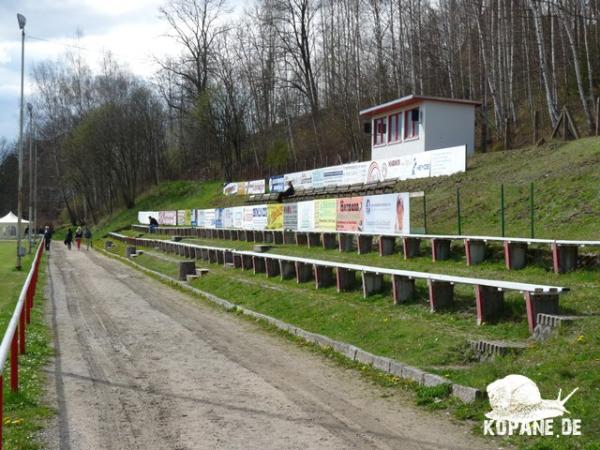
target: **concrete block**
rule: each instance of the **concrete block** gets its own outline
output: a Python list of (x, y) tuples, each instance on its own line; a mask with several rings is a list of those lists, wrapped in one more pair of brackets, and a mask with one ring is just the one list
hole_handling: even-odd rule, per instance
[(336, 267), (336, 280), (337, 292), (347, 291), (352, 290), (356, 287), (356, 275), (355, 271)]
[(134, 254), (136, 253), (136, 247), (132, 246), (127, 246), (125, 250), (125, 255), (128, 259), (129, 258)]
[(406, 365), (397, 361), (392, 360), (390, 361), (389, 372), (390, 374), (400, 377), (402, 377), (402, 370), (403, 370), (405, 366)]
[(253, 251), (259, 253), (263, 253), (268, 251), (268, 250), (272, 247), (268, 245), (258, 244), (253, 246)]
[(421, 239), (412, 237), (403, 237), (403, 249), (404, 259), (412, 258), (420, 255), (420, 247)]
[(295, 262), (296, 276), (297, 283), (308, 282), (312, 277), (312, 265), (299, 262)]
[(553, 269), (555, 273), (563, 273), (575, 270), (577, 266), (578, 254), (578, 246), (574, 245), (562, 245), (554, 243), (552, 245)]
[(373, 243), (373, 236), (367, 235), (357, 235), (358, 250), (358, 254), (364, 254), (368, 253), (372, 251)]
[(178, 275), (179, 273), (178, 279), (181, 281), (186, 281), (188, 275), (196, 275), (196, 268), (195, 261), (178, 261)]
[(357, 348), (355, 355), (355, 361), (368, 365), (372, 365), (375, 357), (376, 356), (359, 348)]
[(272, 232), (273, 236), (273, 243), (279, 245), (283, 244), (284, 242), (284, 233), (281, 231), (274, 231)]
[(435, 312), (441, 309), (449, 307), (453, 304), (454, 284), (447, 282), (437, 281), (429, 279), (428, 281), (429, 289), (429, 297), (431, 312)]
[(322, 266), (318, 265), (314, 265), (313, 269), (315, 274), (315, 283), (316, 289), (332, 286), (335, 282), (333, 274), (333, 269), (330, 267)]
[(303, 232), (296, 232), (295, 235), (295, 241), (298, 246), (308, 245), (308, 240), (307, 233)]
[(450, 258), (451, 248), (451, 239), (446, 239), (432, 238), (431, 241), (432, 254), (432, 258), (433, 262), (443, 260), (447, 260)]
[(272, 244), (274, 241), (273, 232), (271, 231), (265, 231), (264, 234), (264, 242), (268, 244)]
[(209, 271), (209, 269), (205, 268), (197, 268), (196, 270), (196, 274), (198, 277), (202, 277), (208, 275)]
[(425, 372), (417, 368), (411, 366), (405, 365), (402, 370), (402, 378), (413, 381), (419, 384), (423, 384)]
[(198, 278), (199, 278), (198, 275), (193, 274), (189, 274), (187, 275), (186, 276), (186, 281), (189, 282), (190, 282)]
[(354, 236), (351, 234), (339, 233), (338, 235), (339, 249), (340, 252), (350, 252), (354, 251)]
[(425, 371), (423, 378), (423, 385), (426, 386), (430, 387), (439, 385), (443, 384), (447, 384), (451, 383), (449, 380), (441, 376), (433, 374), (427, 373)]
[(507, 269), (512, 270), (517, 270), (523, 268), (527, 265), (527, 256), (528, 244), (523, 242), (516, 242), (504, 241), (504, 250), (505, 262)]
[(272, 277), (277, 276), (281, 273), (280, 272), (279, 260), (274, 259), (270, 258), (265, 258), (265, 262), (266, 270), (267, 277)]
[(387, 373), (389, 373), (390, 369), (390, 365), (392, 360), (388, 358), (379, 356), (375, 356), (373, 357), (373, 361), (372, 363), (374, 368), (383, 371)]
[(458, 384), (452, 384), (452, 395), (465, 403), (472, 403), (478, 399), (482, 397), (482, 393), (477, 389), (471, 387), (465, 386)]
[(362, 272), (362, 277), (363, 297), (365, 298), (372, 294), (380, 292), (383, 290), (383, 275), (372, 272)]
[(309, 248), (315, 248), (320, 246), (320, 233), (310, 232), (308, 233), (307, 234), (307, 243)]
[(397, 305), (398, 304), (403, 303), (414, 298), (415, 292), (415, 280), (411, 278), (397, 275), (392, 275), (392, 285), (393, 303)]
[(253, 262), (253, 266), (254, 274), (261, 273), (265, 273), (266, 269), (265, 258), (256, 256), (252, 257)]
[(480, 325), (485, 322), (494, 322), (498, 320), (500, 315), (502, 312), (504, 304), (504, 292), (494, 287), (477, 285), (479, 286), (475, 286), (476, 300), (477, 325)]
[(559, 311), (559, 294), (556, 292), (527, 292), (524, 294), (526, 305), (526, 309), (529, 328), (530, 333), (533, 333), (537, 323), (537, 318), (540, 313), (544, 314), (557, 315)]
[(391, 255), (395, 252), (395, 242), (396, 238), (393, 236), (379, 236), (379, 252), (380, 256), (384, 256)]
[(337, 242), (335, 233), (322, 233), (321, 238), (322, 238), (323, 248), (326, 250), (336, 249), (338, 245)]
[(295, 266), (294, 262), (282, 260), (279, 260), (279, 270), (282, 281), (284, 279), (289, 279), (294, 278), (295, 274)]
[(242, 270), (252, 270), (253, 268), (253, 257), (250, 255), (243, 254), (242, 257)]

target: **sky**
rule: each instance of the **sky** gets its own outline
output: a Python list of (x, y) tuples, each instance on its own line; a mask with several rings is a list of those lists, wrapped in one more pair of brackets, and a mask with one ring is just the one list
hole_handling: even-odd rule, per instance
[[(0, 136), (12, 140), (18, 136), (20, 95), (21, 34), (15, 14), (20, 13), (27, 17), (25, 51), (25, 103), (33, 93), (31, 71), (35, 64), (48, 59), (55, 60), (68, 50), (75, 51), (71, 46), (82, 47), (81, 53), (93, 69), (105, 51), (110, 50), (117, 61), (126, 65), (134, 74), (144, 77), (151, 77), (158, 68), (152, 59), (179, 53), (177, 45), (168, 36), (168, 26), (159, 18), (159, 8), (166, 0), (0, 0)], [(78, 30), (83, 33), (83, 37), (76, 39)], [(234, 5), (240, 0), (233, 0)]]

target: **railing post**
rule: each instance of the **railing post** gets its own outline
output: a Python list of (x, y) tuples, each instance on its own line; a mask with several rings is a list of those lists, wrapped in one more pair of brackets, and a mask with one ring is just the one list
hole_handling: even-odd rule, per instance
[(25, 339), (25, 327), (26, 319), (25, 317), (26, 305), (24, 302), (21, 312), (19, 320), (18, 330), (19, 340), (19, 350), (21, 354), (24, 354), (26, 350)]
[(12, 392), (18, 392), (18, 334), (16, 331), (11, 342), (10, 361), (10, 383)]

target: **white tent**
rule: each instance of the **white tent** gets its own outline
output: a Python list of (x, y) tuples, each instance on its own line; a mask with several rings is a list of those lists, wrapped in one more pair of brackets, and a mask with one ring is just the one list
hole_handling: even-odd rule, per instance
[[(6, 216), (0, 218), (0, 239), (16, 239), (16, 235), (18, 222), (18, 217), (10, 211)], [(22, 237), (24, 237), (24, 231), (28, 226), (29, 222), (25, 219), (21, 219)]]

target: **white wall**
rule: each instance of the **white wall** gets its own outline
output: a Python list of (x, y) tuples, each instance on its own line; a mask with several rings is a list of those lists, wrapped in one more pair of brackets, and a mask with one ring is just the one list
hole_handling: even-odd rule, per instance
[(422, 107), (424, 112), (424, 123), (425, 151), (455, 146), (463, 145), (467, 145), (467, 155), (471, 155), (474, 153), (475, 125), (475, 106), (451, 103), (425, 101)]

